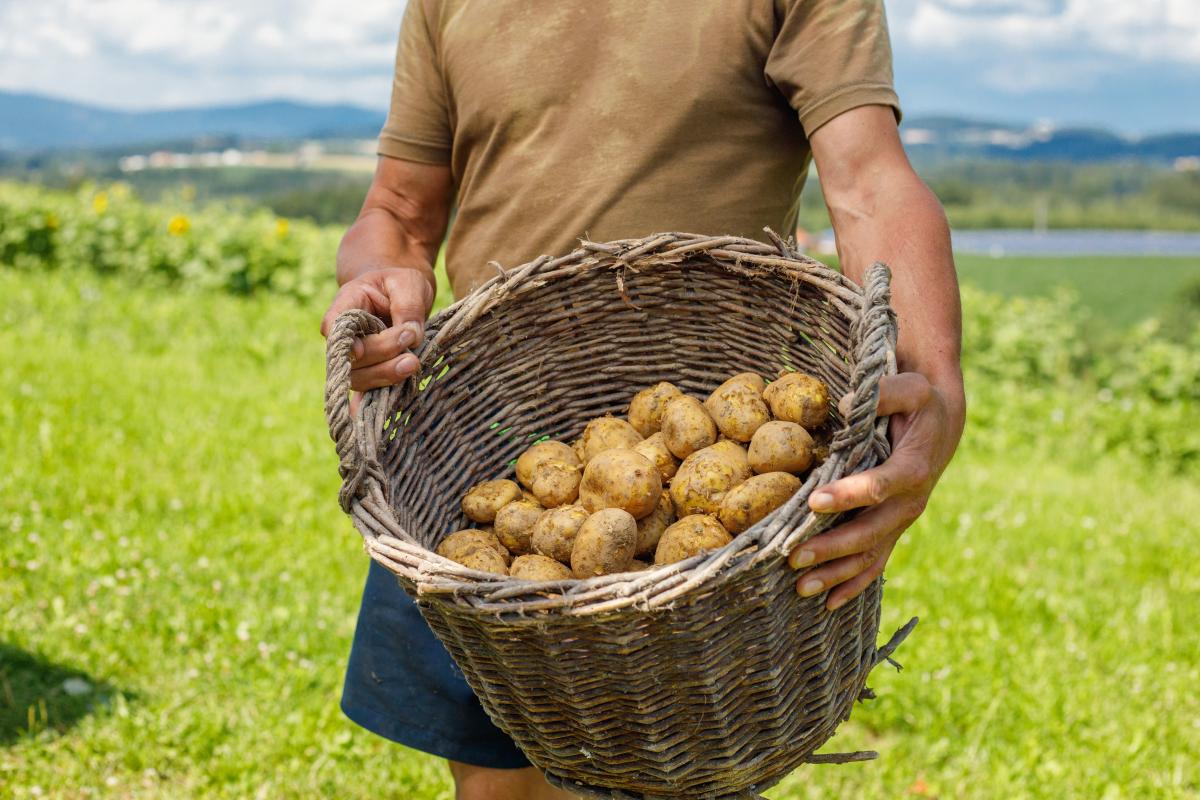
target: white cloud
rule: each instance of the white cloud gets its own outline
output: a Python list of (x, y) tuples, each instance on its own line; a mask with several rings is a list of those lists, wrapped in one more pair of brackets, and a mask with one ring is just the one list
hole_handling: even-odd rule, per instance
[(395, 44), (405, 0), (254, 0), (0, 0), (0, 88), (42, 92), (109, 105), (134, 107), (195, 104), (283, 96), (325, 101), (349, 101), (377, 107), (386, 106)]
[(1175, 62), (1200, 65), (1200, 0), (996, 0), (896, 0), (893, 4), (893, 35), (918, 48), (980, 52), (981, 47), (1052, 59), (1065, 51), (1106, 55), (1146, 62)]

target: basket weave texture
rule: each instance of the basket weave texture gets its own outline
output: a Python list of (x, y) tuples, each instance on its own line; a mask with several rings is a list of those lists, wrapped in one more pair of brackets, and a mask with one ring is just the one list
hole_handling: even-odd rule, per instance
[[(349, 351), (356, 337), (384, 329), (378, 318), (351, 311), (339, 317), (329, 338), (326, 410), (344, 481), (340, 497), (374, 559), (394, 573), (450, 652), (490, 716), (552, 781), (582, 796), (600, 798), (752, 798), (804, 762), (862, 760), (874, 753), (814, 756), (864, 691), (867, 674), (898, 644), (912, 624), (877, 651), (882, 580), (836, 612), (824, 610), (824, 595), (801, 599), (784, 557), (795, 545), (839, 521), (807, 510), (807, 497), (815, 486), (876, 464), (887, 456), (886, 419), (876, 418), (879, 379), (894, 370), (895, 325), (886, 266), (873, 265), (862, 288), (768, 232), (772, 242), (676, 233), (583, 246), (560, 258), (544, 257), (500, 275), (430, 321), (420, 355), (423, 372), (405, 383), (368, 392), (356, 416), (348, 414)], [(459, 502), (470, 485), (509, 473), (512, 460), (540, 436), (572, 441), (591, 418), (622, 413), (634, 392), (664, 379), (701, 398), (734, 372), (755, 371), (770, 378), (783, 369), (798, 369), (824, 379), (835, 399), (852, 392), (845, 418), (835, 408), (830, 454), (788, 503), (720, 549), (644, 572), (538, 584), (475, 571), (432, 552), (445, 535), (469, 525)]]

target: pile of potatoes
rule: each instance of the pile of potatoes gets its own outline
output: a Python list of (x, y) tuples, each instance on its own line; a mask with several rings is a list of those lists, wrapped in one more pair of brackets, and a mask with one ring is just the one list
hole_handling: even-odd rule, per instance
[(803, 485), (800, 476), (821, 459), (821, 449), (812, 436), (828, 419), (830, 399), (825, 383), (800, 372), (785, 372), (769, 385), (756, 373), (741, 373), (727, 380), (702, 401), (663, 381), (633, 396), (626, 419), (608, 416), (591, 420), (573, 445), (553, 440), (536, 443), (517, 458), (514, 479), (489, 480), (472, 487), (461, 501), (465, 515), (481, 527), (453, 532), (438, 545), (437, 553), (470, 568), (533, 581), (561, 580), (643, 570), (681, 560), (724, 545), (787, 501)]

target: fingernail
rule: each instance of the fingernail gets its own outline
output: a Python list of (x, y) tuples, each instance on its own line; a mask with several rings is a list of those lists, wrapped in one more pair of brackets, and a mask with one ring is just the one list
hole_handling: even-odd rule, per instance
[(406, 329), (412, 332), (413, 336), (412, 342), (415, 343), (419, 342), (423, 339), (424, 327), (422, 323), (416, 321), (412, 321), (405, 324)]
[(406, 349), (411, 347), (415, 340), (415, 333), (410, 329), (406, 329), (401, 332), (398, 342), (400, 347)]
[(792, 568), (796, 569), (811, 565), (815, 560), (815, 556), (814, 552), (808, 549), (802, 549), (792, 555), (790, 560)]
[(800, 594), (804, 597), (810, 597), (816, 595), (822, 590), (823, 586), (822, 582), (818, 579), (809, 579), (802, 584), (800, 588)]
[(825, 491), (818, 491), (811, 495), (809, 501), (810, 508), (816, 511), (820, 512), (832, 510), (833, 500), (833, 495)]
[(400, 375), (407, 376), (414, 372), (419, 366), (418, 360), (412, 356), (399, 358), (396, 365), (396, 372)]

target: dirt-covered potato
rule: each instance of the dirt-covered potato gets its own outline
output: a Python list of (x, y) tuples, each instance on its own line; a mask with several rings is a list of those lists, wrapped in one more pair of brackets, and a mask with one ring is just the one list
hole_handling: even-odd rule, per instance
[(476, 522), (489, 523), (493, 521), (499, 509), (521, 497), (522, 493), (520, 488), (514, 481), (501, 479), (485, 481), (471, 488), (462, 500), (462, 508), (467, 517)]
[(762, 378), (752, 373), (744, 373), (728, 380), (712, 392), (704, 404), (721, 434), (734, 441), (749, 442), (756, 430), (771, 419), (770, 412), (760, 390), (752, 379), (756, 377), (761, 384)]
[(668, 481), (673, 477), (678, 467), (678, 461), (667, 447), (664, 436), (660, 431), (651, 435), (637, 445), (634, 450), (647, 458), (654, 464), (663, 480)]
[(569, 463), (555, 459), (548, 459), (540, 462), (534, 469), (530, 486), (533, 495), (542, 506), (549, 508), (574, 503), (578, 496), (581, 477), (581, 469), (577, 463)]
[(494, 525), (495, 533), (501, 544), (514, 555), (528, 554), (531, 550), (531, 540), (533, 528), (545, 510), (538, 504), (524, 499), (520, 499), (506, 505), (497, 512)]
[(534, 473), (539, 464), (551, 460), (565, 463), (569, 465), (581, 466), (581, 463), (573, 447), (558, 441), (549, 440), (532, 445), (517, 458), (515, 469), (517, 479), (524, 488), (532, 490)]
[(584, 578), (626, 571), (634, 556), (637, 535), (636, 520), (627, 512), (618, 508), (607, 508), (592, 514), (579, 529), (571, 555), (571, 568), (575, 577)]
[(726, 492), (745, 480), (752, 474), (742, 448), (734, 442), (720, 442), (697, 452), (684, 459), (670, 485), (670, 494), (677, 515), (681, 517), (697, 514), (717, 515), (721, 502)]
[(675, 515), (673, 502), (668, 492), (664, 491), (661, 495), (659, 503), (654, 511), (637, 521), (637, 529), (638, 533), (636, 555), (652, 554), (662, 534), (675, 520)]
[(716, 425), (704, 405), (698, 399), (685, 395), (670, 400), (664, 410), (662, 418), (662, 431), (665, 443), (672, 454), (681, 459), (714, 443), (718, 433)]
[(787, 472), (770, 472), (754, 476), (727, 492), (722, 499), (719, 515), (720, 522), (732, 534), (738, 534), (749, 528), (788, 500), (802, 485), (801, 479)]
[(628, 418), (631, 425), (645, 438), (660, 431), (663, 412), (667, 403), (672, 399), (682, 394), (679, 389), (669, 382), (661, 382), (653, 386), (642, 390), (633, 397), (628, 410)]
[(823, 424), (828, 417), (830, 399), (828, 389), (824, 382), (812, 376), (797, 372), (787, 372), (764, 389), (763, 396), (775, 418), (796, 423), (810, 430)]
[(508, 570), (505, 561), (496, 551), (490, 548), (478, 548), (452, 560), (464, 566), (481, 571), (503, 575), (508, 575)]
[(467, 529), (452, 533), (440, 542), (435, 550), (437, 554), (449, 559), (457, 561), (470, 552), (481, 547), (488, 547), (495, 550), (504, 560), (507, 565), (510, 559), (509, 551), (499, 541), (493, 531), (478, 529)]
[(635, 558), (631, 561), (627, 571), (632, 572), (638, 572), (652, 569), (653, 565), (647, 562)]
[(564, 563), (569, 563), (572, 550), (579, 528), (591, 514), (579, 504), (550, 509), (541, 515), (534, 527), (531, 539), (531, 545), (534, 552), (557, 560)]
[(760, 394), (765, 390), (767, 383), (758, 373), (750, 372), (744, 372), (736, 375), (729, 379), (725, 384), (738, 383), (748, 386)]
[(533, 581), (544, 581), (568, 579), (572, 577), (571, 570), (563, 564), (551, 558), (536, 554), (525, 554), (514, 559), (509, 569), (509, 576), (516, 578)]
[(579, 488), (579, 503), (592, 512), (608, 508), (621, 508), (637, 519), (650, 514), (658, 504), (662, 493), (662, 479), (656, 468), (650, 460), (631, 449), (615, 449), (604, 451), (590, 460), (585, 468)]
[(763, 425), (756, 431), (748, 449), (748, 458), (750, 466), (756, 473), (784, 472), (797, 473), (805, 471), (812, 465), (814, 443), (812, 437), (802, 426), (795, 423), (781, 420), (774, 420)]
[(586, 427), (580, 440), (581, 460), (584, 465), (604, 451), (614, 449), (631, 449), (642, 440), (642, 436), (625, 420), (610, 416), (593, 419)]
[(654, 564), (659, 565), (673, 563), (729, 543), (733, 539), (716, 518), (706, 514), (694, 514), (684, 517), (669, 527), (663, 534), (655, 551)]

